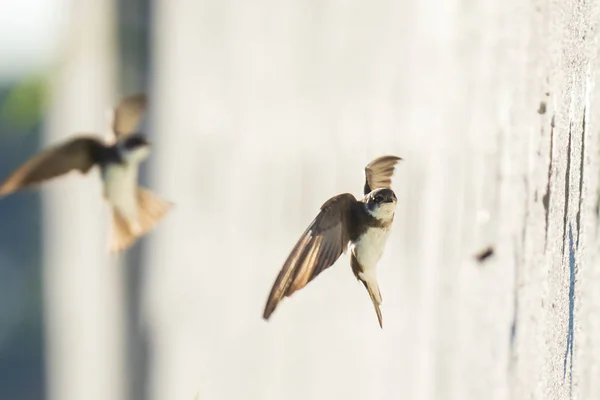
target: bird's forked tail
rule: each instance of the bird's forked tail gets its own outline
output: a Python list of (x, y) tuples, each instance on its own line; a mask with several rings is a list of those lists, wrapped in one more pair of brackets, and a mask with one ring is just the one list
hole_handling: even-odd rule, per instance
[(128, 221), (116, 208), (112, 208), (113, 224), (110, 245), (110, 251), (114, 253), (122, 251), (133, 245), (136, 240), (151, 231), (155, 226), (164, 216), (172, 206), (172, 203), (162, 199), (150, 191), (138, 186), (137, 190), (138, 220), (134, 222)]

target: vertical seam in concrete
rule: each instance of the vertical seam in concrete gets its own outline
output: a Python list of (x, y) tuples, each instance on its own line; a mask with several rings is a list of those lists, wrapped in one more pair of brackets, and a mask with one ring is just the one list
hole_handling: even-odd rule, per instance
[(578, 249), (581, 233), (581, 210), (583, 199), (583, 182), (584, 172), (585, 144), (586, 122), (586, 115), (587, 107), (584, 106), (582, 124), (581, 144), (580, 167), (579, 192), (579, 196), (578, 209), (576, 217), (577, 231), (577, 237), (576, 246)]
[(549, 209), (551, 194), (551, 181), (553, 170), (553, 142), (555, 122), (555, 116), (553, 115), (551, 120), (550, 141), (550, 153), (549, 158), (547, 178), (546, 191), (542, 199), (542, 201), (545, 211), (545, 229), (544, 248), (544, 252), (546, 252), (547, 246), (548, 231), (549, 217)]
[(569, 135), (567, 153), (567, 163), (565, 175), (565, 199), (563, 215), (563, 232), (562, 249), (561, 253), (564, 258), (564, 253), (567, 233), (568, 211), (570, 195), (570, 180), (571, 160), (572, 138), (572, 121), (569, 124)]
[(519, 305), (518, 292), (518, 280), (519, 258), (517, 250), (517, 244), (515, 239), (513, 252), (514, 256), (515, 270), (514, 282), (513, 295), (513, 316), (510, 328), (510, 337), (509, 335), (510, 350), (511, 354), (510, 355), (509, 368), (512, 368), (516, 356), (514, 347), (515, 347), (517, 328), (517, 322)]

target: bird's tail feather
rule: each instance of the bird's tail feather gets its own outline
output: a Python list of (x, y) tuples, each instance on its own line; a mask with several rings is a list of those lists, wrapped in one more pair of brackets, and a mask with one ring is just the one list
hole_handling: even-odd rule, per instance
[(127, 221), (117, 209), (113, 207), (112, 212), (112, 230), (109, 249), (113, 254), (124, 250), (130, 246), (135, 242), (136, 238), (135, 234), (132, 233)]
[(132, 222), (127, 220), (117, 209), (113, 208), (112, 212), (113, 218), (113, 226), (110, 245), (110, 251), (114, 253), (122, 251), (128, 248), (139, 238), (150, 232), (172, 207), (172, 203), (162, 199), (150, 191), (138, 186), (137, 191), (138, 213), (138, 221)]
[(380, 308), (380, 304), (382, 303), (382, 299), (380, 291), (377, 282), (368, 282), (361, 279), (361, 281), (367, 290), (375, 309), (380, 327), (382, 328), (382, 314)]
[(138, 202), (139, 222), (141, 226), (141, 235), (145, 234), (152, 230), (156, 225), (166, 214), (172, 208), (172, 203), (161, 198), (150, 191), (138, 186), (137, 192)]

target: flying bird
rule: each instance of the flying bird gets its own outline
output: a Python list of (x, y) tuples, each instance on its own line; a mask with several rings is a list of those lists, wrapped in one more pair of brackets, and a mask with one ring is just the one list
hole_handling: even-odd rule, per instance
[(382, 327), (382, 316), (380, 308), (382, 298), (377, 279), (376, 268), (384, 250), (394, 216), (397, 199), (391, 187), (391, 178), (397, 163), (401, 158), (389, 155), (377, 158), (365, 167), (364, 197), (358, 201), (350, 192), (332, 197), (321, 206), (319, 213), (299, 239), (284, 264), (275, 281), (268, 298), (263, 315), (264, 320), (268, 320), (282, 299), (290, 296), (336, 262), (340, 255), (350, 248), (350, 264), (355, 277), (365, 286), (373, 303), (381, 329)]
[(16, 191), (38, 185), (44, 182), (76, 170), (85, 175), (97, 165), (103, 185), (103, 194), (111, 209), (113, 223), (109, 247), (111, 252), (123, 251), (130, 246), (140, 237), (152, 230), (156, 224), (171, 208), (172, 203), (162, 199), (137, 184), (138, 178), (139, 166), (150, 154), (150, 144), (144, 136), (136, 131), (147, 105), (147, 100), (145, 94), (136, 94), (124, 98), (113, 110), (110, 139), (106, 141), (96, 135), (78, 135), (41, 151), (12, 173), (0, 187), (0, 198)]

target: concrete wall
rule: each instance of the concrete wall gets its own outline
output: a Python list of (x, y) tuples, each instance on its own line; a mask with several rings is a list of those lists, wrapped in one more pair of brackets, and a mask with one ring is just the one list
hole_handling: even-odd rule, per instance
[[(109, 215), (103, 201), (99, 175), (94, 171), (84, 178), (76, 172), (38, 187), (44, 195), (43, 248), (43, 268), (45, 357), (47, 378), (46, 397), (51, 400), (120, 400), (126, 398), (128, 380), (125, 348), (124, 303), (125, 298), (122, 269), (107, 253)], [(53, 145), (77, 134), (105, 134), (108, 127), (107, 108), (114, 102), (116, 69), (114, 26), (115, 11), (113, 2), (82, 2), (73, 1), (58, 5), (55, 11), (65, 17), (66, 25), (56, 63), (49, 76), (50, 92), (48, 116), (45, 125), (45, 146)]]
[[(234, 2), (186, 0), (155, 2), (155, 62), (152, 117), (157, 151), (151, 163), (154, 190), (177, 203), (173, 212), (148, 240), (145, 307), (151, 344), (150, 396), (154, 399), (289, 399), (600, 399), (600, 267), (598, 234), (599, 93), (597, 85), (600, 1), (383, 1), (361, 2), (282, 1)], [(378, 272), (383, 296), (384, 330), (380, 330), (367, 295), (351, 274), (347, 256), (292, 298), (283, 301), (268, 324), (260, 316), (272, 282), (293, 244), (327, 198), (341, 192), (361, 193), (363, 165), (384, 152), (404, 157), (393, 183), (400, 201), (392, 234)], [(489, 245), (495, 254), (480, 264), (473, 256)]]

